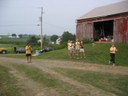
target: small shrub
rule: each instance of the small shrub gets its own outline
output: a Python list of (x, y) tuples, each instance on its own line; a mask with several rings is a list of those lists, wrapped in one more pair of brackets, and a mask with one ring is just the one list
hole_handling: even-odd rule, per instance
[(64, 44), (56, 45), (58, 44), (51, 45), (51, 47), (55, 50), (62, 49), (66, 47), (66, 43), (62, 43)]
[(84, 38), (82, 39), (83, 43), (91, 43), (91, 40), (87, 38)]

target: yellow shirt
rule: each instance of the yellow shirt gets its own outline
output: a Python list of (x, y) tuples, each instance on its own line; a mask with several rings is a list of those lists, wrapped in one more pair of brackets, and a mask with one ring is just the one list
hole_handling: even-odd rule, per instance
[(110, 53), (111, 53), (115, 54), (117, 50), (116, 47), (110, 47)]
[(31, 54), (31, 46), (27, 45), (25, 48), (26, 52), (26, 54)]

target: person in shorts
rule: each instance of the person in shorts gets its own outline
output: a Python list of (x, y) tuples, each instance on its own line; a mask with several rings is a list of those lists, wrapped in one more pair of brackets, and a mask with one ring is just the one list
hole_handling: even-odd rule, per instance
[(32, 56), (31, 51), (32, 53), (32, 49), (30, 45), (29, 44), (28, 42), (26, 46), (26, 48), (25, 46), (27, 60), (28, 63), (31, 63)]
[(74, 45), (73, 41), (71, 41), (70, 50), (70, 58), (74, 58), (75, 54), (75, 43)]
[(85, 58), (85, 52), (83, 42), (82, 40), (80, 43), (80, 54), (81, 58)]
[(79, 56), (80, 52), (79, 54), (80, 50), (80, 41), (77, 39), (75, 43), (75, 49), (76, 53), (75, 51), (76, 55), (76, 58), (79, 59)]

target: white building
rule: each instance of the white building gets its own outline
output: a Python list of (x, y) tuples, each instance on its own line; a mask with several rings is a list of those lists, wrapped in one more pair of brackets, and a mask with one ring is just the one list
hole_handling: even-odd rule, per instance
[(60, 36), (56, 41), (56, 44), (60, 45), (61, 40)]

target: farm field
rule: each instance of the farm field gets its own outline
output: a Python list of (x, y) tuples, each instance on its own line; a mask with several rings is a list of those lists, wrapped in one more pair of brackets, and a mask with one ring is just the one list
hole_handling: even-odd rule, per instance
[[(127, 96), (128, 94), (128, 67), (115, 66), (115, 67), (109, 65), (105, 65), (80, 62), (67, 61), (63, 60), (49, 60), (33, 59), (32, 63), (26, 63), (25, 59), (12, 58), (8, 57), (0, 57), (0, 76), (1, 74), (0, 83), (1, 88), (0, 91), (0, 96)], [(9, 90), (13, 88), (13, 90)]]
[[(111, 45), (110, 43), (106, 43), (100, 44), (98, 43), (94, 46), (91, 45), (93, 44), (85, 44), (85, 50), (86, 58), (82, 58), (76, 59), (76, 57), (75, 57), (71, 59), (68, 56), (67, 52), (67, 48), (56, 50), (52, 50), (54, 51), (47, 52), (35, 57), (32, 58), (36, 59), (42, 59), (59, 60), (64, 60), (77, 61), (75, 62), (79, 61), (82, 62), (95, 63), (99, 64), (108, 65), (108, 62), (110, 58), (109, 51), (109, 49)], [(116, 65), (119, 66), (128, 66), (128, 61), (127, 56), (128, 58), (128, 53), (127, 51), (128, 45), (120, 44), (116, 44), (116, 46), (118, 50), (117, 54), (116, 55)], [(0, 47), (2, 47), (6, 48), (9, 52), (10, 53), (5, 55), (1, 54), (0, 53), (0, 57), (2, 56), (6, 57), (21, 58), (25, 58), (25, 54), (14, 54), (13, 52), (13, 48), (14, 46), (18, 48), (24, 48), (24, 46), (22, 45), (6, 44), (0, 44)], [(34, 46), (33, 54), (37, 53), (36, 52), (36, 51), (39, 47), (38, 46), (36, 50), (36, 46)]]
[[(32, 63), (27, 63), (26, 60), (25, 54), (14, 54), (13, 52), (13, 48), (14, 46), (18, 48), (23, 47), (24, 47), (24, 45), (7, 43), (8, 44), (1, 44), (0, 42), (0, 47), (2, 47), (6, 48), (9, 52), (8, 54), (0, 54), (0, 96), (127, 96), (128, 94), (128, 58), (127, 60), (128, 55), (127, 50), (128, 46), (123, 44), (116, 44), (117, 49), (119, 50), (116, 55), (116, 65), (114, 68), (113, 66), (108, 64), (109, 58), (109, 47), (112, 45), (109, 43), (98, 43), (94, 46), (91, 45), (93, 44), (85, 44), (86, 58), (78, 58), (80, 59), (73, 58), (69, 58), (67, 52), (67, 48), (52, 51), (44, 53), (38, 56), (34, 56), (32, 60)], [(35, 54), (35, 51), (32, 53)], [(36, 50), (36, 46), (34, 46), (35, 48)]]

